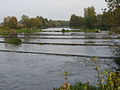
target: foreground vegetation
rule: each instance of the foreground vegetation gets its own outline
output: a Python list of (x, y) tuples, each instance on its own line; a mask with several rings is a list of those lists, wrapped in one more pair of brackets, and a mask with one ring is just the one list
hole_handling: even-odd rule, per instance
[[(98, 66), (96, 62), (97, 62), (97, 57), (93, 57), (92, 59), (91, 57), (91, 61), (94, 63), (95, 69), (97, 73), (98, 82), (98, 86), (91, 86), (89, 83), (89, 82), (85, 84), (79, 82), (75, 82), (75, 85), (70, 85), (68, 82), (68, 78), (69, 72), (66, 72), (64, 73), (65, 77), (65, 83), (59, 88), (55, 88), (52, 90), (120, 90), (120, 71), (110, 72), (112, 71), (106, 70), (101, 72), (100, 69), (101, 66)], [(106, 78), (107, 76), (107, 80)]]
[[(106, 80), (106, 84), (101, 84), (97, 87), (98, 86), (93, 86), (89, 85), (89, 83), (84, 84), (79, 82), (75, 82), (77, 83), (74, 85), (70, 85), (70, 84), (65, 82), (63, 85), (64, 86), (60, 86), (62, 87), (56, 89), (55, 87), (53, 90), (120, 90), (120, 72), (111, 72), (109, 75), (108, 79)], [(100, 81), (103, 82), (104, 82), (104, 80)]]

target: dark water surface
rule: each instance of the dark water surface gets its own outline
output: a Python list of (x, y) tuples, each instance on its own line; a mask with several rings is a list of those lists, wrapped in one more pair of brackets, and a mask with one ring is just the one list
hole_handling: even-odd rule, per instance
[[(72, 83), (76, 80), (78, 80), (82, 82), (90, 82), (90, 84), (95, 85), (97, 82), (96, 73), (94, 69), (96, 67), (92, 66), (94, 65), (91, 61), (90, 59), (77, 57), (73, 57), (57, 56), (41, 55), (27, 54), (9, 53), (0, 53), (0, 90), (50, 90), (54, 87), (58, 87), (63, 84), (64, 81), (63, 72), (67, 70), (70, 74), (69, 78), (69, 82)], [(102, 65), (102, 70), (106, 69), (110, 69), (112, 67), (116, 67), (116, 66), (112, 60), (106, 60), (102, 59), (104, 60), (98, 60), (98, 65)]]

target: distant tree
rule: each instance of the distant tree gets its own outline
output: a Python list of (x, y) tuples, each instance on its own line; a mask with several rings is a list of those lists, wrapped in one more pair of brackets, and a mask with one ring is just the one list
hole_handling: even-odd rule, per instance
[(76, 14), (73, 14), (70, 19), (70, 27), (80, 27), (80, 17), (75, 15)]
[(69, 25), (69, 21), (66, 21), (59, 20), (55, 21), (57, 25), (57, 27), (68, 27)]
[(74, 13), (71, 17), (70, 20), (70, 27), (81, 27), (92, 28), (96, 28), (97, 24), (97, 18), (95, 10), (95, 9), (92, 5), (92, 7), (85, 8), (84, 11), (84, 17), (78, 16), (77, 17)]
[(31, 28), (35, 29), (39, 27), (39, 19), (37, 18), (30, 18), (30, 28)]
[(21, 22), (24, 26), (26, 28), (30, 28), (30, 20), (28, 16), (24, 15), (21, 17)]
[(8, 17), (4, 18), (4, 25), (11, 28), (21, 29), (22, 28), (29, 28), (38, 29), (50, 27), (55, 27), (68, 26), (69, 22), (70, 21), (63, 21), (57, 20), (57, 21), (49, 19), (51, 20), (49, 20), (46, 18), (41, 17), (43, 16), (38, 16), (34, 18), (29, 18), (29, 16), (24, 15), (22, 16), (20, 22), (19, 20), (18, 22), (16, 17)]
[(44, 27), (49, 27), (49, 22), (47, 18), (45, 18), (44, 21)]
[(96, 25), (96, 14), (95, 9), (92, 5), (92, 7), (85, 8), (84, 11), (85, 24), (87, 28), (94, 28)]
[(50, 19), (49, 22), (49, 27), (55, 27), (55, 25), (54, 21)]
[(120, 27), (120, 0), (105, 0), (107, 3), (108, 7), (108, 11), (106, 13), (110, 16), (112, 16), (110, 18), (112, 19), (109, 19), (109, 23), (110, 21), (112, 25), (111, 27)]
[(4, 26), (15, 29), (17, 26), (18, 22), (16, 17), (14, 16), (11, 17), (9, 16), (4, 18), (4, 23), (3, 21), (4, 25)]

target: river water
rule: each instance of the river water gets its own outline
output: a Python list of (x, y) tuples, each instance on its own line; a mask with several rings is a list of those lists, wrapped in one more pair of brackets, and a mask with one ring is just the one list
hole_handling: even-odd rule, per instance
[[(97, 75), (94, 64), (91, 60), (90, 58), (73, 56), (61, 56), (55, 55), (35, 54), (27, 53), (7, 52), (0, 52), (0, 90), (52, 90), (53, 87), (60, 87), (64, 82), (64, 74), (63, 76), (64, 71), (66, 71), (70, 72), (69, 78), (68, 80), (71, 84), (75, 82), (75, 80), (85, 83), (89, 81), (91, 85), (96, 85), (97, 83), (97, 79), (96, 77)], [(111, 39), (113, 40), (107, 39), (49, 39), (50, 38), (49, 37), (62, 38), (60, 37), (68, 38), (79, 37), (84, 38), (87, 36), (94, 36), (99, 38), (104, 37), (108, 35), (106, 32), (96, 33), (88, 33), (78, 32), (74, 33), (70, 32), (66, 33), (58, 32), (40, 32), (36, 34), (47, 34), (49, 35), (22, 35), (22, 36), (27, 38), (22, 38), (22, 41), (31, 42), (37, 42), (41, 43), (45, 42), (50, 43), (71, 43), (69, 44), (75, 43), (82, 44), (91, 43), (87, 41), (92, 41), (92, 44), (106, 44), (109, 46), (81, 46), (53, 45), (49, 45), (29, 44), (24, 44), (17, 46), (12, 45), (10, 44), (0, 43), (0, 50), (22, 51), (33, 52), (55, 53), (62, 54), (86, 55), (93, 56), (103, 56), (110, 57), (115, 56), (114, 53), (116, 49), (115, 47), (110, 48), (109, 44), (113, 44), (113, 41), (120, 41), (117, 39)], [(101, 65), (101, 70), (116, 68), (118, 66), (114, 63), (113, 59), (98, 59), (97, 64), (98, 66)], [(51, 30), (55, 31), (59, 30), (58, 31), (62, 30), (62, 28), (52, 28), (48, 29), (44, 29), (47, 31), (51, 31)], [(48, 39), (42, 39), (36, 37), (47, 37), (48, 37)], [(29, 38), (31, 37), (35, 37), (37, 38)], [(2, 41), (5, 39), (0, 39)], [(59, 35), (54, 35), (55, 34), (57, 34)]]

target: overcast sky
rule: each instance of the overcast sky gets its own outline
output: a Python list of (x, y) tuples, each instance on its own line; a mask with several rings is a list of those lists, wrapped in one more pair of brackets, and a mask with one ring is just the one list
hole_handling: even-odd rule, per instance
[(60, 20), (69, 20), (69, 19), (72, 13), (73, 14), (79, 15), (83, 16), (83, 9), (88, 7), (89, 6), (94, 6), (96, 8), (96, 12), (99, 13), (103, 12), (102, 11), (101, 9), (106, 7), (106, 5), (105, 0), (0, 0), (0, 22), (2, 21), (4, 17), (9, 16), (16, 16), (19, 20), (20, 18), (23, 14), (30, 16), (30, 17), (41, 16), (45, 17), (49, 19)]

